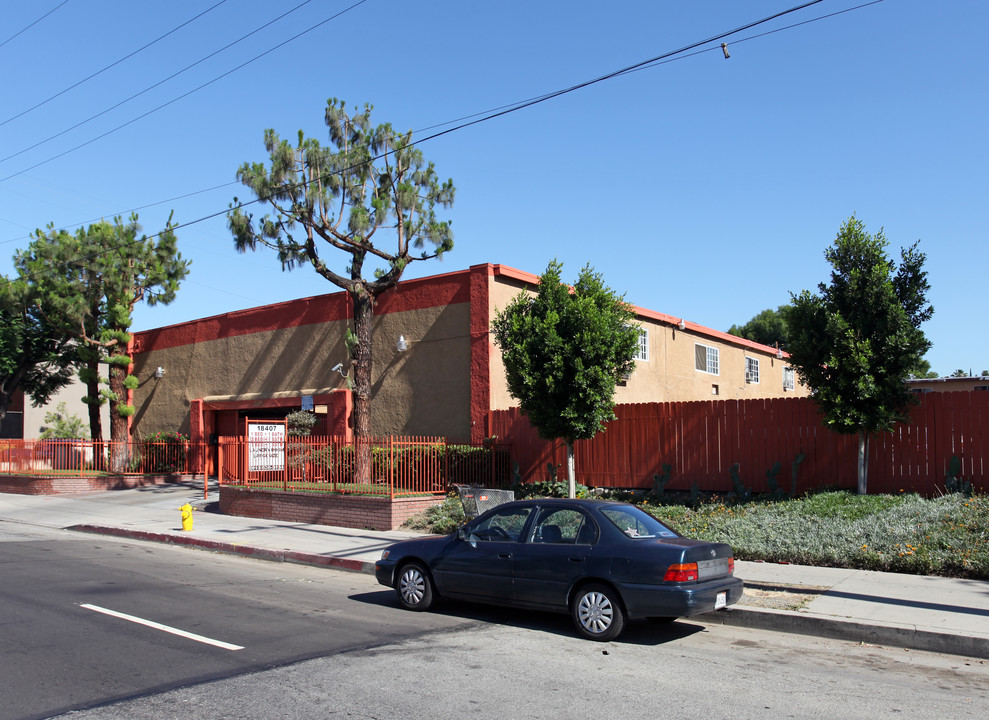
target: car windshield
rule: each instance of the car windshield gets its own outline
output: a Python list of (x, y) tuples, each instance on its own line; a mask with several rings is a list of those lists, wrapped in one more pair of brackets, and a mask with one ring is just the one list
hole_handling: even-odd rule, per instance
[(678, 537), (677, 533), (646, 512), (634, 506), (616, 506), (601, 508), (601, 514), (614, 524), (617, 528), (630, 538), (669, 538)]

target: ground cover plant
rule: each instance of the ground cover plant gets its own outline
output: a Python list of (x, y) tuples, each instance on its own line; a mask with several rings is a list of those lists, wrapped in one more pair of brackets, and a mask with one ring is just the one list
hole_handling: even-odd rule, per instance
[[(688, 537), (730, 543), (737, 559), (947, 576), (989, 579), (989, 495), (948, 494), (930, 499), (913, 494), (859, 496), (842, 490), (811, 494), (795, 499), (756, 499), (739, 503), (730, 498), (709, 498), (705, 501), (661, 504), (639, 503), (641, 507)], [(465, 520), (458, 499), (454, 498), (408, 521), (407, 528), (436, 533), (450, 533)]]
[(958, 493), (927, 499), (915, 494), (861, 496), (841, 491), (811, 494), (794, 500), (753, 501), (741, 504), (717, 501), (696, 505), (642, 506), (686, 536), (730, 543), (739, 559), (900, 572), (989, 579), (989, 495), (969, 496)]

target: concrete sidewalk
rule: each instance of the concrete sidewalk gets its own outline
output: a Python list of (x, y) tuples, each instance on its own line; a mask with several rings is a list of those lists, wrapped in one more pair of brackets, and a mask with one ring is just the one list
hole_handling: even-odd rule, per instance
[[(724, 611), (698, 616), (692, 620), (806, 634), (865, 643), (989, 658), (989, 582), (830, 568), (738, 561), (735, 574), (745, 581), (747, 592), (743, 602)], [(48, 496), (0, 494), (0, 521), (98, 533), (174, 544), (268, 560), (301, 563), (371, 574), (382, 550), (393, 542), (419, 535), (411, 532), (380, 532), (228, 516), (207, 511), (201, 483), (163, 485), (100, 493)], [(762, 607), (753, 598), (763, 595), (805, 602), (797, 609)], [(193, 531), (182, 532), (179, 507), (187, 501), (195, 507)], [(211, 489), (210, 501), (218, 498)]]

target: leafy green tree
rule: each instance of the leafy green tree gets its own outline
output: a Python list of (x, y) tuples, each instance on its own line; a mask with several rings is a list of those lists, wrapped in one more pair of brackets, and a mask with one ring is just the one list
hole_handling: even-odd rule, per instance
[(921, 358), (914, 367), (910, 369), (909, 375), (919, 379), (929, 379), (938, 378), (939, 375), (936, 371), (932, 370), (930, 362), (923, 358)]
[[(90, 408), (90, 430), (94, 441), (103, 438), (99, 409), (104, 402), (111, 402), (110, 434), (115, 446), (110, 468), (115, 471), (123, 470), (129, 457), (124, 443), (129, 440), (128, 419), (135, 409), (127, 403), (127, 392), (137, 387), (138, 379), (128, 373), (132, 360), (128, 352), (133, 310), (139, 301), (151, 305), (171, 303), (188, 271), (189, 261), (183, 260), (177, 249), (177, 238), (170, 218), (164, 230), (153, 236), (142, 235), (137, 216), (133, 214), (125, 224), (119, 216), (111, 223), (103, 221), (78, 230), (74, 235), (49, 225), (48, 232), (37, 230), (28, 250), (17, 253), (15, 264), (31, 286), (31, 292), (46, 320), (74, 339), (84, 366), (79, 376), (87, 385), (86, 401)], [(108, 364), (107, 389), (100, 389), (99, 363)]]
[(956, 369), (949, 377), (956, 378), (964, 378), (970, 376), (969, 372), (962, 369)]
[(498, 311), (492, 325), (495, 342), (502, 351), (510, 393), (519, 402), (521, 410), (545, 440), (563, 439), (567, 445), (568, 495), (574, 497), (576, 487), (573, 444), (577, 440), (591, 438), (603, 429), (604, 422), (614, 419), (614, 396), (616, 385), (633, 370), (638, 347), (639, 331), (631, 306), (604, 285), (601, 276), (585, 265), (572, 289), (561, 281), (561, 263), (553, 260), (541, 277), (534, 297), (524, 291), (514, 298), (504, 310)]
[(55, 411), (46, 412), (44, 420), (45, 425), (41, 433), (41, 439), (77, 439), (82, 437), (85, 425), (82, 419), (75, 415), (69, 413), (64, 402), (60, 402)]
[(755, 316), (742, 326), (732, 325), (727, 333), (740, 337), (768, 346), (786, 348), (788, 340), (789, 332), (786, 320), (786, 314), (788, 306), (784, 305), (775, 310), (769, 309), (764, 310)]
[[(270, 163), (243, 163), (236, 176), (272, 212), (259, 218), (245, 212), (236, 197), (228, 215), (228, 224), (240, 253), (262, 246), (276, 250), (283, 271), (307, 264), (325, 279), (348, 293), (353, 307), (353, 331), (348, 330), (348, 345), (353, 372), (354, 432), (359, 437), (370, 435), (373, 322), (375, 304), (382, 293), (396, 285), (410, 262), (439, 258), (453, 247), (451, 223), (437, 218), (436, 207), (450, 207), (456, 191), (451, 180), (442, 181), (412, 141), (412, 132), (398, 133), (388, 123), (372, 126), (370, 104), (349, 114), (343, 101), (331, 97), (324, 112), (330, 140), (327, 146), (299, 131), (295, 146), (268, 129), (263, 136)], [(335, 271), (323, 253), (340, 252), (349, 257), (342, 273)], [(366, 477), (368, 454), (358, 456), (358, 477)], [(365, 263), (370, 261), (375, 267), (372, 277), (365, 277)]]
[(35, 406), (45, 405), (53, 394), (70, 383), (77, 358), (71, 339), (53, 328), (26, 295), (26, 287), (23, 281), (0, 277), (0, 422), (5, 418), (11, 399), (18, 390), (22, 390)]
[(863, 223), (853, 216), (841, 228), (832, 246), (824, 253), (832, 268), (830, 283), (818, 285), (818, 295), (806, 290), (792, 297), (792, 308), (786, 312), (790, 333), (788, 348), (791, 363), (811, 390), (827, 425), (838, 432), (858, 435), (858, 493), (867, 493), (868, 441), (871, 434), (892, 429), (895, 423), (908, 420), (908, 409), (915, 400), (904, 382), (931, 345), (919, 326), (933, 315), (933, 308), (926, 300), (929, 286), (923, 266), (926, 258), (916, 243), (902, 251), (898, 268), (886, 255), (887, 241), (882, 231), (870, 236)]

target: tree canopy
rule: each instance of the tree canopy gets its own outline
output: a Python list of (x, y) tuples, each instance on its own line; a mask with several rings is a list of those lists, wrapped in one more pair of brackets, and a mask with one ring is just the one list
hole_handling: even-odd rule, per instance
[[(171, 218), (162, 231), (153, 236), (142, 235), (137, 216), (132, 214), (126, 223), (119, 216), (111, 222), (101, 221), (72, 233), (49, 226), (46, 231), (37, 230), (29, 247), (15, 256), (15, 264), (28, 286), (30, 296), (47, 322), (61, 334), (73, 339), (82, 365), (79, 376), (87, 386), (86, 402), (90, 408), (90, 429), (93, 439), (102, 439), (99, 406), (109, 401), (111, 405), (111, 440), (120, 443), (128, 441), (128, 418), (135, 410), (127, 401), (128, 390), (135, 388), (138, 380), (128, 372), (132, 360), (128, 353), (133, 310), (138, 302), (170, 304), (188, 271), (189, 261), (183, 260), (177, 249), (177, 240)], [(106, 389), (101, 389), (98, 369), (100, 362), (110, 365)]]
[(12, 397), (20, 389), (37, 407), (46, 404), (53, 394), (70, 383), (77, 358), (74, 346), (69, 337), (58, 332), (40, 312), (38, 307), (27, 298), (25, 282), (2, 277), (0, 281), (0, 422), (4, 419)]
[(775, 310), (769, 308), (759, 313), (742, 326), (733, 325), (729, 329), (727, 333), (765, 345), (785, 349), (788, 341), (789, 333), (786, 317), (788, 306), (784, 305)]
[(806, 290), (794, 296), (786, 317), (790, 331), (789, 360), (805, 384), (809, 386), (827, 424), (836, 431), (859, 435), (858, 489), (861, 494), (867, 491), (867, 454), (869, 434), (892, 429), (895, 423), (908, 420), (908, 409), (915, 400), (905, 382), (931, 345), (919, 326), (933, 315), (933, 307), (926, 301), (929, 286), (923, 266), (926, 258), (916, 243), (901, 251), (901, 263), (897, 266), (886, 256), (887, 241), (882, 230), (871, 236), (861, 221), (852, 216), (840, 229), (833, 244), (824, 253), (832, 268), (830, 283), (819, 283), (817, 295)]
[(497, 311), (492, 326), (495, 341), (502, 352), (509, 392), (544, 439), (562, 439), (567, 443), (569, 491), (572, 498), (575, 490), (573, 443), (577, 440), (591, 438), (603, 429), (604, 424), (613, 418), (615, 386), (633, 371), (639, 344), (639, 330), (631, 307), (603, 283), (602, 276), (585, 265), (572, 289), (561, 281), (562, 263), (553, 260), (541, 277), (534, 297), (525, 291), (516, 296), (504, 310)]
[[(238, 251), (256, 250), (260, 245), (275, 250), (284, 271), (305, 264), (351, 296), (355, 328), (347, 334), (354, 379), (354, 434), (368, 436), (372, 381), (372, 323), (377, 297), (397, 284), (410, 262), (440, 258), (454, 247), (451, 222), (437, 217), (436, 208), (452, 206), (455, 192), (452, 180), (441, 181), (432, 163), (427, 163), (413, 141), (411, 132), (397, 133), (389, 123), (372, 126), (370, 104), (349, 113), (343, 100), (329, 99), (324, 118), (330, 133), (327, 146), (299, 131), (294, 145), (269, 128), (263, 135), (269, 163), (243, 163), (236, 177), (272, 212), (256, 218), (235, 198), (227, 219)], [(365, 275), (365, 263), (373, 263), (371, 277)], [(343, 260), (323, 255), (341, 252)]]

